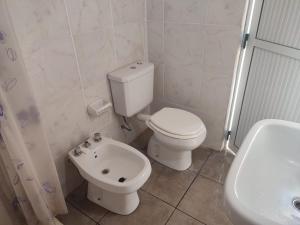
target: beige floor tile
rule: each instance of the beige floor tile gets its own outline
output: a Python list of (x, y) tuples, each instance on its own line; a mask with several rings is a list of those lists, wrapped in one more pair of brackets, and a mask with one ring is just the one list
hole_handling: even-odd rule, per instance
[(211, 155), (212, 151), (212, 150), (202, 147), (200, 147), (192, 151), (192, 164), (189, 170), (196, 172), (197, 172), (202, 168), (204, 164), (207, 160), (210, 155)]
[(98, 221), (104, 216), (107, 211), (107, 210), (101, 207), (87, 199), (86, 194), (87, 188), (87, 184), (85, 181), (83, 184), (70, 194), (68, 195), (67, 200), (67, 201), (79, 210), (93, 219), (93, 220)]
[(170, 206), (162, 201), (147, 193), (143, 191), (140, 191), (139, 194), (141, 202), (138, 208), (131, 214), (127, 216), (123, 216), (112, 213), (108, 213), (100, 222), (101, 225), (164, 225), (174, 209), (174, 208)]
[(214, 152), (208, 159), (201, 171), (200, 173), (201, 175), (216, 181), (223, 184), (224, 183), (231, 164), (233, 160), (233, 158), (230, 154), (225, 155), (224, 152)]
[(229, 220), (224, 210), (223, 201), (223, 186), (220, 184), (215, 182), (199, 176), (195, 181), (179, 205), (179, 209), (187, 214), (208, 225), (232, 225)]
[(92, 220), (86, 216), (82, 214), (79, 210), (75, 209), (72, 205), (68, 204), (68, 206), (67, 204), (69, 212), (67, 215), (59, 216), (57, 217), (59, 221), (63, 223), (65, 225), (96, 225), (96, 223)]
[(152, 172), (150, 177), (146, 183), (142, 188), (144, 190), (161, 199), (174, 206), (178, 206), (177, 205), (184, 194), (197, 174), (193, 171), (189, 170), (182, 171), (178, 171), (174, 170), (155, 162), (152, 165)]
[(175, 210), (175, 211), (166, 225), (204, 225), (204, 224), (196, 220), (182, 212), (178, 210)]

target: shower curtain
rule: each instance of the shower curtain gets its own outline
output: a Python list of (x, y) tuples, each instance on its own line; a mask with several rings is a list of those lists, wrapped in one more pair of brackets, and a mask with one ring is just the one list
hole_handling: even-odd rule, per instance
[(4, 223), (15, 225), (24, 224), (23, 218), (30, 225), (52, 225), (56, 224), (55, 215), (67, 213), (67, 210), (54, 162), (48, 145), (40, 115), (34, 96), (30, 80), (26, 73), (27, 72), (22, 59), (10, 20), (4, 0), (0, 0), (0, 133), (1, 131), (0, 141), (0, 225), (3, 218), (10, 222)]
[[(0, 101), (2, 104), (0, 108), (1, 134), (3, 139), (1, 145), (0, 152), (2, 173), (5, 173), (8, 178), (6, 182), (7, 187), (11, 186), (14, 191), (14, 197), (11, 202), (13, 207), (20, 207), (26, 220), (29, 225), (34, 224), (56, 224), (55, 215), (67, 212), (65, 203), (53, 161), (41, 130), (39, 131), (38, 117), (36, 118), (35, 125), (30, 125), (30, 120), (23, 128), (19, 128), (13, 117), (13, 113), (10, 109), (8, 103), (4, 98), (2, 90), (0, 88)], [(32, 111), (31, 116), (38, 116), (38, 112)], [(29, 139), (25, 140), (24, 135), (30, 136), (31, 140)], [(25, 133), (22, 134), (20, 129), (23, 129)], [(26, 117), (30, 117), (30, 111)], [(25, 121), (22, 117), (23, 124)], [(42, 133), (37, 134), (38, 131)]]

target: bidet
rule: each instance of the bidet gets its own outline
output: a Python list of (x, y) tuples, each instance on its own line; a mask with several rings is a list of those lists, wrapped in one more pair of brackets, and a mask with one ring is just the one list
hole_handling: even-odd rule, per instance
[[(85, 142), (69, 152), (69, 157), (74, 164), (78, 169), (82, 177), (88, 181), (88, 191), (87, 196), (89, 200), (113, 212), (123, 215), (127, 215), (133, 212), (138, 207), (139, 201), (137, 190), (146, 182), (150, 175), (151, 171), (151, 165), (147, 157), (129, 145), (107, 138), (101, 136), (100, 134), (96, 133), (94, 137), (90, 138)], [(79, 150), (80, 149), (81, 154), (78, 154)], [(86, 144), (88, 141), (89, 145)]]

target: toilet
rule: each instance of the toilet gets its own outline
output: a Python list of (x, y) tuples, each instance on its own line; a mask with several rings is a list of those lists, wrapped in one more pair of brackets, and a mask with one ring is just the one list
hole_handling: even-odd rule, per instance
[(147, 181), (151, 173), (151, 165), (148, 158), (137, 150), (126, 144), (107, 138), (99, 138), (99, 133), (96, 133), (94, 137), (89, 139), (69, 152), (69, 158), (78, 169), (83, 178), (88, 181), (88, 185), (87, 198), (91, 201), (115, 213), (123, 215), (127, 215), (133, 212), (139, 205), (138, 189)]
[(110, 82), (114, 106), (115, 112), (120, 115), (126, 117), (131, 117), (135, 115), (147, 125), (154, 133), (148, 145), (147, 152), (150, 157), (164, 165), (176, 170), (182, 171), (190, 167), (192, 160), (192, 151), (202, 144), (206, 137), (206, 127), (199, 117), (187, 111), (179, 109), (166, 107), (157, 112), (152, 115), (141, 114), (140, 112), (152, 102), (153, 98), (154, 64), (145, 62), (137, 62), (112, 72), (107, 76)]

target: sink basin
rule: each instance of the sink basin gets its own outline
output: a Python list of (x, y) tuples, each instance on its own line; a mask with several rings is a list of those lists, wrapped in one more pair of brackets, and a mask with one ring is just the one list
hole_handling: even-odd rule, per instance
[(254, 125), (243, 142), (228, 174), (225, 185), (225, 203), (230, 218), (235, 225), (300, 225), (300, 124), (296, 123), (279, 120), (263, 120)]

